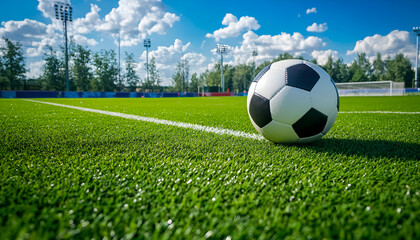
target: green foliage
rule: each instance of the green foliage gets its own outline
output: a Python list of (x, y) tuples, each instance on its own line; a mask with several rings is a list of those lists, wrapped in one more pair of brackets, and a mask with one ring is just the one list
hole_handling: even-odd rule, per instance
[(118, 69), (117, 64), (116, 55), (114, 50), (102, 50), (98, 53), (94, 53), (93, 62), (95, 68), (93, 81), (91, 83), (91, 89), (94, 91), (104, 91), (109, 92), (115, 90), (115, 84), (118, 79)]
[(187, 59), (184, 59), (177, 63), (176, 71), (174, 75), (172, 77), (172, 82), (171, 91), (178, 92), (186, 92), (189, 88), (189, 65)]
[(200, 92), (202, 92), (203, 88), (204, 81), (203, 78), (198, 77), (198, 75), (197, 73), (193, 73), (191, 77), (191, 82), (189, 86), (189, 92), (196, 92), (200, 87)]
[[(308, 145), (285, 145), (177, 128), (19, 100), (0, 99), (0, 160), (0, 228), (2, 239), (192, 239), (284, 239), (418, 239), (420, 226), (420, 176), (418, 164), (420, 123), (417, 115), (377, 114), (356, 114), (340, 113), (333, 128), (323, 139)], [(225, 98), (108, 99), (47, 99), (58, 103), (211, 126), (256, 133), (247, 115), (246, 98), (239, 97)], [(420, 111), (420, 100), (418, 96), (404, 97), (340, 98), (341, 111)]]
[(71, 70), (73, 81), (77, 91), (90, 91), (90, 84), (93, 79), (93, 75), (91, 67), (92, 61), (92, 53), (87, 47), (83, 47), (82, 45), (77, 44), (72, 46), (71, 56), (73, 61), (73, 64)]
[(387, 71), (385, 75), (386, 79), (405, 83), (405, 87), (412, 87), (412, 82), (414, 78), (414, 72), (411, 68), (411, 64), (410, 60), (401, 53), (398, 53), (393, 60), (389, 59), (389, 57), (386, 61), (386, 67)]
[(57, 91), (61, 91), (65, 90), (65, 79), (64, 64), (62, 60), (58, 56), (56, 51), (50, 46), (48, 46), (48, 51), (44, 54), (43, 58), (45, 62), (43, 66), (43, 74), (41, 77), (42, 86), (42, 90)]
[(207, 87), (220, 88), (221, 86), (221, 69), (220, 64), (219, 62), (214, 65), (212, 70), (206, 70), (205, 74), (204, 72), (205, 80), (205, 84)]
[(232, 87), (233, 91), (239, 92), (248, 91), (250, 85), (253, 78), (252, 73), (252, 64), (251, 66), (244, 64), (239, 64), (233, 68), (233, 75), (232, 79), (233, 85)]
[[(114, 50), (104, 50), (94, 53), (89, 49), (71, 41), (70, 48), (71, 65), (70, 70), (70, 84), (71, 90), (86, 91), (120, 91), (124, 90), (135, 91), (140, 80), (135, 71), (135, 62), (132, 54), (126, 54), (126, 63), (125, 72), (121, 79), (118, 78), (118, 67)], [(384, 62), (379, 52), (374, 61), (370, 63), (365, 53), (358, 53), (356, 58), (349, 66), (340, 58), (335, 61), (330, 55), (327, 62), (323, 67), (336, 82), (380, 81), (385, 80), (405, 82), (405, 87), (413, 87), (414, 74), (411, 63), (407, 57), (400, 53), (392, 59), (388, 57)], [(3, 38), (6, 44), (0, 48), (0, 90), (12, 90), (24, 89), (26, 85), (25, 74), (25, 61), (20, 43), (13, 43), (9, 39)], [(206, 91), (220, 91), (221, 85), (221, 69), (219, 61), (213, 68), (202, 73), (193, 80), (189, 78), (190, 74), (188, 61), (184, 60), (177, 64), (176, 71), (173, 75), (173, 85), (167, 90), (174, 91), (196, 91), (198, 87), (198, 82), (204, 82)], [(233, 66), (225, 64), (224, 69), (225, 90), (229, 89), (233, 92), (240, 92), (247, 91), (253, 77), (265, 67), (274, 62), (282, 60), (297, 58), (288, 53), (281, 53), (278, 57), (255, 66), (254, 63), (248, 64), (240, 64)], [(46, 64), (43, 68), (43, 73), (38, 81), (31, 80), (32, 86), (42, 85), (42, 90), (65, 90), (64, 57), (51, 48), (43, 55)], [(161, 80), (155, 59), (152, 55), (149, 65), (149, 78), (144, 80), (141, 84), (143, 91), (162, 91)], [(61, 52), (65, 50), (62, 46)], [(317, 63), (314, 58), (312, 62)]]
[(380, 53), (377, 53), (376, 59), (374, 60), (373, 65), (373, 75), (371, 76), (371, 80), (374, 81), (380, 81), (384, 80), (385, 72), (386, 68), (385, 63), (382, 59), (382, 57)]
[[(158, 91), (160, 87), (161, 80), (159, 74), (156, 64), (156, 60), (154, 56), (153, 55), (148, 65), (148, 71), (149, 77), (145, 79), (142, 86), (144, 90), (153, 92), (156, 90)], [(147, 66), (146, 62), (145, 65), (146, 66)]]
[(134, 54), (130, 53), (129, 55), (126, 51), (125, 56), (125, 72), (123, 78), (125, 82), (128, 86), (129, 91), (131, 92), (135, 92), (140, 80), (139, 76), (137, 74), (135, 69), (137, 64), (134, 60)]
[(23, 53), (22, 45), (18, 42), (14, 43), (10, 40), (8, 38), (4, 37), (5, 46), (0, 46), (0, 90), (18, 90), (22, 88), (23, 82), (25, 79), (25, 75), (26, 71), (25, 66), (25, 59)]
[[(334, 61), (331, 55), (329, 57), (326, 64), (322, 66), (329, 74), (335, 82), (351, 82), (380, 81), (384, 80), (397, 81), (404, 81), (406, 87), (411, 87), (411, 84), (414, 78), (414, 72), (411, 68), (411, 63), (408, 58), (401, 54), (397, 54), (394, 59), (389, 58), (383, 62), (381, 54), (379, 52), (371, 65), (365, 53), (360, 53), (350, 66), (343, 62), (342, 57)], [(241, 92), (248, 89), (252, 77), (252, 65), (244, 65), (240, 64), (233, 67), (226, 65), (225, 81), (229, 87), (235, 91)], [(220, 65), (218, 62), (212, 70), (208, 70), (201, 75), (205, 80), (206, 86), (211, 87), (210, 89), (218, 91), (220, 84)], [(271, 63), (282, 60), (295, 58), (293, 56), (287, 53), (278, 55), (278, 57), (270, 61), (266, 61), (257, 66), (255, 70), (256, 74)], [(317, 63), (316, 59), (311, 62)]]
[(330, 75), (335, 82), (348, 82), (349, 80), (349, 75), (347, 66), (340, 57), (337, 61), (333, 61), (332, 56), (329, 56), (329, 57), (326, 64), (322, 66), (326, 72)]
[(371, 66), (367, 58), (365, 53), (361, 53), (361, 54), (358, 53), (356, 58), (351, 65), (349, 70), (353, 75), (351, 79), (351, 82), (362, 82), (369, 81), (369, 79), (371, 71)]

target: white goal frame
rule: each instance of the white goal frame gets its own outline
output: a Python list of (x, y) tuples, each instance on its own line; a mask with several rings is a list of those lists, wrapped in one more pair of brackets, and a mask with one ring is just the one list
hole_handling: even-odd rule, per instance
[(339, 83), (335, 83), (337, 89), (340, 96), (386, 96), (401, 95), (403, 94), (404, 84), (403, 82), (383, 81), (372, 81), (368, 82), (355, 82)]

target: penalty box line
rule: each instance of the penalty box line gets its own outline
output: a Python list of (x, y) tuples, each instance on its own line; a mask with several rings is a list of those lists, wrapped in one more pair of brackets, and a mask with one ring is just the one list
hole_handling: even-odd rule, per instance
[(190, 129), (204, 132), (213, 133), (220, 135), (228, 135), (238, 137), (242, 137), (255, 140), (266, 140), (263, 136), (257, 134), (249, 133), (227, 129), (218, 128), (216, 127), (212, 127), (188, 123), (165, 120), (149, 117), (145, 117), (134, 115), (115, 112), (106, 111), (94, 109), (61, 104), (49, 102), (45, 102), (36, 100), (28, 99), (21, 99), (23, 100), (32, 102), (45, 104), (62, 107), (79, 110), (81, 111), (88, 112), (97, 113), (112, 116), (141, 121), (177, 127)]

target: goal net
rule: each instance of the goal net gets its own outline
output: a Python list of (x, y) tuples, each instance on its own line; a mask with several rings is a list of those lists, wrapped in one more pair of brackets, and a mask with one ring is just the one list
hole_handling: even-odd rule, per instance
[(337, 90), (340, 96), (386, 96), (401, 95), (403, 94), (404, 84), (403, 82), (383, 81), (374, 81), (370, 82), (356, 82), (340, 83), (336, 83)]

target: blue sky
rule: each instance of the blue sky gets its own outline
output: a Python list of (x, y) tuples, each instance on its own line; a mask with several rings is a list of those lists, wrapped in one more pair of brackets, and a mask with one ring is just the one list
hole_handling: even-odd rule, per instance
[[(129, 0), (111, 1), (84, 0), (72, 1), (74, 21), (68, 30), (78, 43), (85, 45), (95, 51), (102, 49), (116, 49), (117, 31), (121, 32), (122, 45), (121, 52), (134, 53), (137, 61), (144, 62), (145, 54), (142, 42), (145, 37), (152, 40), (151, 55), (155, 56), (164, 85), (169, 85), (177, 62), (184, 56), (190, 63), (192, 72), (201, 72), (211, 67), (218, 59), (215, 49), (217, 42), (229, 45), (226, 62), (233, 65), (252, 61), (251, 53), (255, 48), (259, 53), (255, 60), (259, 63), (286, 52), (309, 59), (316, 58), (321, 65), (330, 54), (334, 59), (341, 58), (349, 64), (359, 52), (366, 52), (372, 62), (378, 51), (385, 56), (393, 56), (401, 51), (414, 62), (415, 56), (415, 36), (412, 32), (412, 27), (420, 25), (419, 11), (420, 1), (265, 1), (234, 1), (162, 0)], [(29, 76), (35, 77), (40, 74), (43, 63), (42, 56), (47, 44), (57, 48), (62, 43), (62, 25), (53, 18), (53, 0), (24, 1), (1, 1), (0, 6), (0, 37), (5, 36), (24, 45)], [(141, 77), (145, 74), (143, 64), (138, 64), (137, 71)]]

